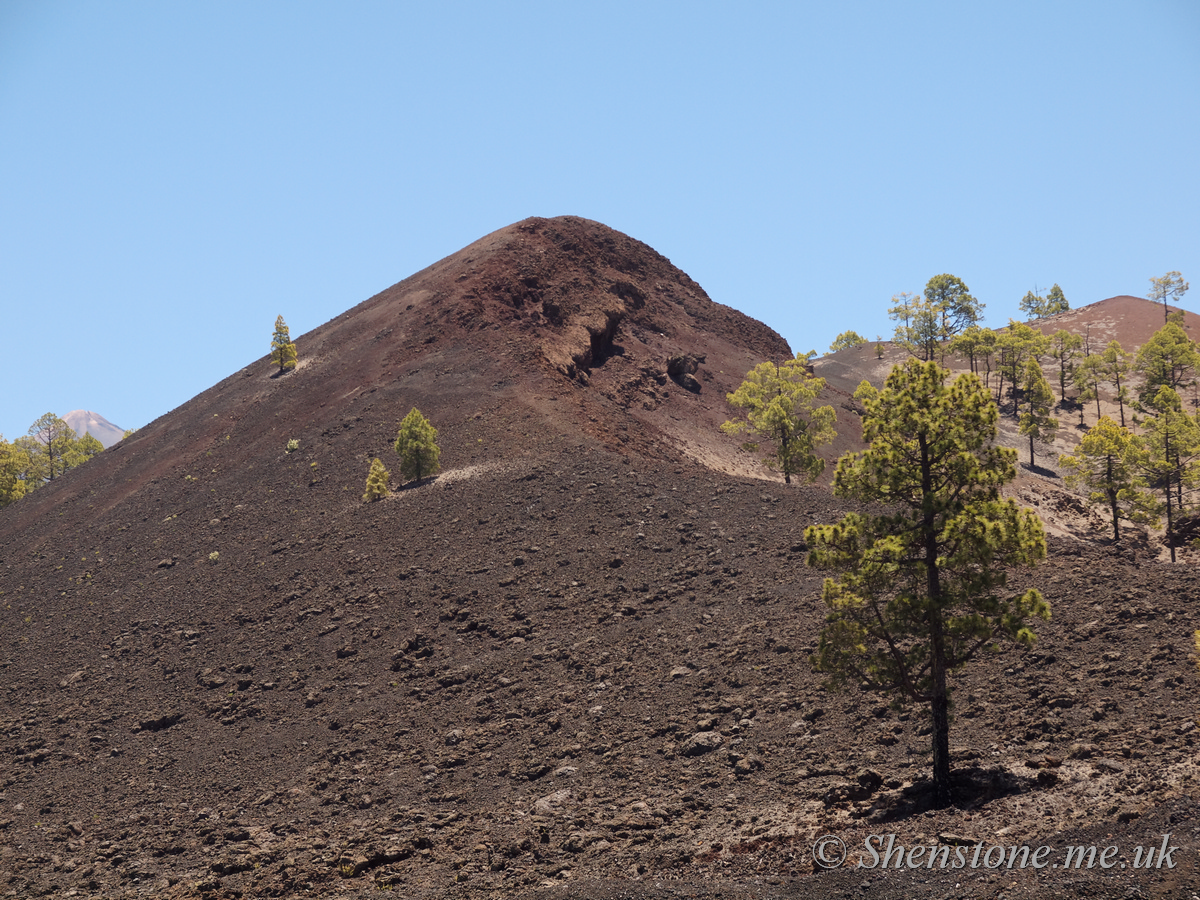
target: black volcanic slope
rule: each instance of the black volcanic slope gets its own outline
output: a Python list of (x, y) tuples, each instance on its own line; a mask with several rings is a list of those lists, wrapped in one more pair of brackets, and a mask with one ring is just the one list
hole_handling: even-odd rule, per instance
[[(807, 663), (821, 623), (820, 580), (805, 567), (804, 527), (842, 514), (828, 492), (728, 474), (747, 461), (715, 428), (727, 413), (722, 396), (756, 360), (789, 352), (774, 332), (712, 301), (657, 253), (594, 222), (532, 219), (489, 236), (299, 339), (303, 368), (279, 379), (261, 359), (0, 516), (0, 896), (369, 897), (391, 888), (404, 896), (874, 896), (1183, 896), (1197, 885), (1192, 634), (1196, 573), (1059, 540), (1045, 565), (1014, 579), (1040, 583), (1055, 611), (1034, 652), (997, 655), (959, 678), (953, 735), (960, 806), (927, 810), (927, 727), (919, 709), (896, 713), (874, 697), (824, 692)], [(1172, 871), (813, 873), (808, 847), (829, 831), (860, 847), (865, 834), (889, 832), (910, 843), (964, 838), (1009, 843), (1151, 845), (1169, 830), (1183, 848)], [(415, 404), (442, 430), (444, 474), (371, 506), (358, 502), (371, 455), (391, 465), (395, 423)], [(667, 358), (704, 355), (692, 390), (666, 374)]]

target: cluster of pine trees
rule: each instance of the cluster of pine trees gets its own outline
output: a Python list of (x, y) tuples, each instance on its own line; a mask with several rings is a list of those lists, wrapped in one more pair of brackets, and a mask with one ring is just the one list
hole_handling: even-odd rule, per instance
[[(931, 280), (924, 297), (901, 296), (891, 312), (898, 321), (897, 340), (914, 357), (893, 368), (882, 391), (864, 381), (857, 392), (867, 450), (842, 456), (834, 478), (834, 493), (864, 504), (838, 522), (808, 527), (809, 564), (836, 572), (822, 588), (827, 614), (813, 666), (828, 676), (830, 686), (853, 685), (888, 694), (897, 702), (926, 704), (930, 712), (935, 803), (941, 807), (953, 801), (949, 749), (949, 676), (978, 655), (1002, 643), (1033, 644), (1033, 620), (1049, 618), (1050, 608), (1037, 590), (1008, 590), (1005, 576), (1011, 566), (1034, 565), (1047, 554), (1041, 520), (1001, 495), (1001, 487), (1016, 477), (1016, 452), (995, 444), (1007, 389), (1021, 433), (1029, 438), (1032, 464), (1035, 441), (1051, 441), (1057, 428), (1056, 406), (1084, 409), (1095, 399), (1098, 422), (1087, 431), (1077, 452), (1061, 458), (1069, 483), (1087, 488), (1093, 501), (1110, 507), (1116, 539), (1122, 518), (1153, 523), (1163, 511), (1173, 561), (1176, 522), (1200, 483), (1200, 413), (1185, 411), (1180, 391), (1195, 384), (1200, 355), (1176, 314), (1134, 355), (1114, 340), (1101, 349), (1089, 337), (1060, 330), (1050, 335), (1017, 321), (996, 332), (979, 326), (981, 307), (956, 277), (944, 275)], [(825, 468), (815, 449), (834, 438), (835, 411), (816, 404), (824, 383), (799, 356), (782, 364), (763, 363), (726, 399), (746, 417), (724, 423), (726, 433), (747, 433), (774, 446), (766, 464), (811, 481)], [(1057, 284), (1046, 299), (1028, 294), (1021, 307), (1040, 318), (1069, 308)], [(968, 359), (971, 372), (955, 378), (941, 365), (947, 352)], [(1107, 384), (1118, 405), (1121, 424), (1102, 414), (1098, 397)], [(854, 332), (843, 332), (832, 349), (852, 349), (866, 342)], [(1057, 368), (1058, 399), (1041, 366), (1052, 361)]]
[(82, 464), (103, 450), (101, 443), (90, 434), (77, 435), (67, 422), (49, 411), (34, 422), (26, 435), (9, 442), (0, 435), (0, 507), (8, 505), (69, 470)]

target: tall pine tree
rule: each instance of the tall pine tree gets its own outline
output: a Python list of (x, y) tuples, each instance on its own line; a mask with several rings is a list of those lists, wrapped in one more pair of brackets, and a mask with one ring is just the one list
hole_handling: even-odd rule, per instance
[(1049, 443), (1054, 440), (1059, 423), (1051, 414), (1054, 404), (1052, 389), (1047, 381), (1037, 360), (1029, 358), (1023, 374), (1022, 388), (1028, 411), (1020, 416), (1019, 432), (1029, 438), (1030, 462), (1031, 467), (1035, 464), (1034, 453), (1034, 440)]
[(808, 527), (809, 564), (843, 573), (824, 582), (823, 598), (829, 610), (813, 666), (829, 675), (831, 685), (852, 684), (893, 695), (901, 702), (927, 703), (932, 721), (933, 778), (936, 804), (946, 806), (952, 799), (949, 746), (949, 675), (1002, 639), (1029, 646), (1036, 639), (1025, 620), (1049, 617), (1049, 608), (1036, 588), (1014, 593), (1006, 589), (1007, 569), (1014, 565), (1033, 565), (1047, 554), (1044, 533), (1037, 515), (1000, 496), (1001, 486), (1015, 478), (1016, 451), (996, 446), (998, 410), (976, 376), (967, 373), (947, 384), (948, 373), (936, 364), (912, 360), (893, 369), (882, 392), (861, 389), (856, 395), (864, 405), (863, 430), (869, 449), (842, 457), (833, 482), (836, 495), (861, 502), (872, 512), (851, 512), (837, 524)]

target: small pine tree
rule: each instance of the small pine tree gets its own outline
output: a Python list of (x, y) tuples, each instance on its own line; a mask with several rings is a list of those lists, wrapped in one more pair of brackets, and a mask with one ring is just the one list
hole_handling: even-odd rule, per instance
[(1100, 405), (1099, 388), (1104, 376), (1103, 372), (1104, 366), (1103, 357), (1099, 355), (1093, 355), (1087, 357), (1076, 366), (1072, 379), (1079, 390), (1077, 400), (1080, 404), (1080, 425), (1084, 420), (1084, 404), (1094, 400), (1096, 404), (1097, 420), (1102, 416)]
[(394, 449), (401, 459), (401, 473), (404, 478), (420, 481), (423, 477), (437, 473), (439, 467), (440, 449), (436, 443), (437, 431), (417, 409), (413, 408), (401, 423)]
[(812, 482), (824, 471), (825, 461), (816, 455), (816, 448), (835, 439), (836, 411), (830, 406), (813, 407), (825, 383), (824, 379), (810, 375), (806, 369), (808, 356), (798, 356), (779, 365), (765, 361), (749, 372), (744, 381), (735, 392), (727, 394), (727, 402), (748, 412), (746, 420), (729, 420), (720, 427), (727, 435), (745, 432), (775, 443), (776, 451), (764, 461), (769, 467), (781, 469), (788, 485), (794, 473)]
[(1158, 521), (1155, 500), (1147, 491), (1147, 483), (1134, 469), (1135, 437), (1125, 426), (1118, 426), (1109, 416), (1103, 416), (1084, 436), (1075, 452), (1060, 457), (1060, 466), (1069, 471), (1064, 480), (1068, 486), (1087, 490), (1089, 503), (1106, 505), (1111, 515), (1114, 542), (1120, 543), (1120, 519), (1156, 525)]
[(1178, 303), (1189, 288), (1189, 284), (1183, 280), (1180, 271), (1170, 271), (1160, 278), (1150, 278), (1152, 288), (1148, 298), (1163, 303), (1164, 309), (1164, 322), (1169, 321), (1169, 310), (1167, 302), (1171, 298)]
[(1053, 442), (1059, 423), (1051, 414), (1054, 403), (1052, 390), (1036, 359), (1029, 359), (1023, 372), (1022, 387), (1030, 410), (1020, 416), (1019, 432), (1029, 437), (1030, 465), (1034, 466), (1034, 439), (1047, 443)]
[(281, 314), (276, 321), (271, 346), (270, 358), (272, 363), (279, 365), (281, 375), (287, 370), (295, 367), (297, 362), (297, 351), (295, 345), (290, 338), (289, 330)]
[(845, 349), (855, 349), (867, 343), (867, 339), (863, 337), (853, 330), (849, 330), (839, 334), (832, 343), (830, 347), (830, 352), (836, 352)]
[(1074, 362), (1083, 343), (1082, 338), (1063, 329), (1059, 329), (1050, 336), (1049, 355), (1059, 363), (1060, 402), (1066, 404), (1065, 390), (1067, 382), (1072, 380), (1075, 366)]
[(1070, 309), (1069, 303), (1059, 285), (1055, 283), (1049, 292), (1046, 298), (1046, 309), (1045, 314), (1049, 316), (1057, 315), (1066, 312)]
[(387, 496), (388, 492), (389, 473), (379, 458), (374, 458), (366, 482), (366, 491), (363, 496), (363, 502), (373, 502)]

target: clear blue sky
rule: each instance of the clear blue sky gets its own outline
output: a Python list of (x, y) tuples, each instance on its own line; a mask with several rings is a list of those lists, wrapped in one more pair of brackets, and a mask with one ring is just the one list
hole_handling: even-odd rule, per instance
[(0, 5), (0, 298), (4, 312), (0, 430), (11, 440), (46, 412), (90, 408), (123, 427), (140, 427), (266, 352), (276, 314), (298, 335), (492, 230), (529, 216), (578, 215), (599, 220), (648, 243), (696, 279), (715, 300), (739, 308), (779, 330), (797, 351), (824, 350), (842, 329), (889, 336), (888, 299), (946, 271), (960, 276), (986, 305), (987, 325), (1003, 325), (1027, 289), (1060, 283), (1073, 307), (1148, 288), (1148, 278), (1178, 269), (1197, 285), (1182, 305), (1200, 310), (1200, 5), (1191, 0), (1055, 3), (697, 2), (509, 3), (75, 2), (4, 0)]

